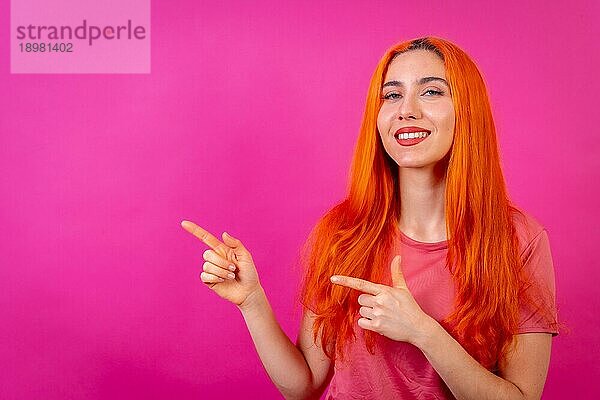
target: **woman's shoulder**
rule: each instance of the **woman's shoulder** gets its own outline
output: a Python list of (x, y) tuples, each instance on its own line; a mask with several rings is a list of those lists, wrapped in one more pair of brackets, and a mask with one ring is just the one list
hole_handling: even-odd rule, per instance
[(536, 242), (540, 240), (540, 238), (547, 236), (546, 228), (532, 215), (524, 210), (515, 207), (513, 214), (513, 220), (519, 241), (520, 253), (522, 254)]

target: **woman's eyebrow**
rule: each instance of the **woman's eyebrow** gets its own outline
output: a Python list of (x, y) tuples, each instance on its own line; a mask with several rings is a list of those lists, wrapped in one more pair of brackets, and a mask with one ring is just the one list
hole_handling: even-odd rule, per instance
[[(438, 81), (442, 82), (449, 87), (449, 85), (445, 79), (439, 77), (435, 77), (429, 76), (431, 77), (424, 77), (418, 80), (416, 84), (422, 85), (432, 81)], [(399, 81), (394, 80), (386, 82), (383, 86), (383, 87), (392, 86), (398, 86), (403, 87), (404, 83), (400, 81)]]

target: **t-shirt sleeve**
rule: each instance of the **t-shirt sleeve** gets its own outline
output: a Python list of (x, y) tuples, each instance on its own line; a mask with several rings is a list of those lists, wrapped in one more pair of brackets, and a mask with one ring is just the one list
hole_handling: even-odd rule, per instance
[[(548, 236), (546, 230), (542, 229), (532, 240), (522, 253), (524, 261), (524, 269), (532, 284), (525, 288), (521, 296), (520, 319), (518, 333), (544, 332), (551, 333), (553, 337), (558, 335), (557, 314), (555, 290), (555, 275)], [(550, 315), (546, 315), (545, 310), (549, 310)], [(529, 303), (526, 298), (530, 299)]]

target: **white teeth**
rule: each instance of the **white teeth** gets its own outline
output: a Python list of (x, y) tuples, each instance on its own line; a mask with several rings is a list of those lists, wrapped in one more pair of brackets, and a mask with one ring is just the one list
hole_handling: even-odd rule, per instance
[(427, 137), (429, 134), (429, 132), (421, 131), (423, 132), (417, 132), (403, 133), (398, 135), (398, 138), (403, 140), (417, 138)]

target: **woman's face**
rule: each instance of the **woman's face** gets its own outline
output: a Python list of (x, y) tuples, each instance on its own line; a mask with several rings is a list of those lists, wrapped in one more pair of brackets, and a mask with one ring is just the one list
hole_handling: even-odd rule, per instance
[[(381, 95), (383, 102), (378, 114), (377, 126), (384, 147), (389, 156), (401, 167), (410, 167), (414, 168), (432, 166), (446, 156), (452, 145), (454, 132), (455, 114), (449, 87), (446, 81), (444, 63), (434, 52), (423, 50), (412, 50), (396, 56), (389, 66), (385, 77)], [(405, 133), (409, 138), (398, 136), (397, 131), (405, 127), (407, 131), (429, 131), (425, 138), (418, 138), (419, 135)]]

